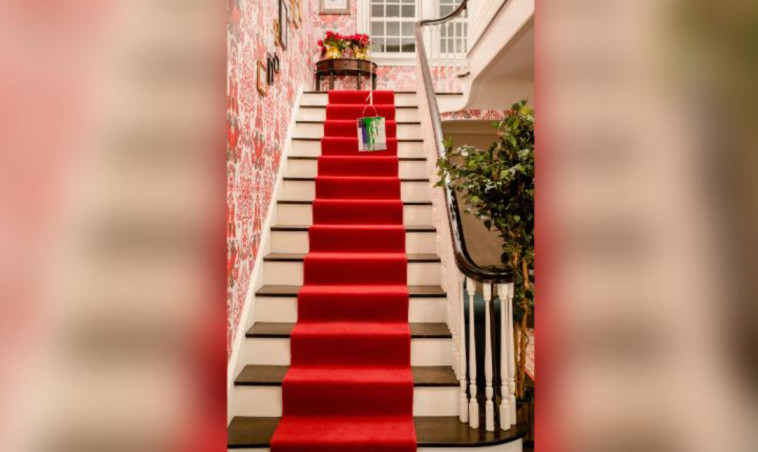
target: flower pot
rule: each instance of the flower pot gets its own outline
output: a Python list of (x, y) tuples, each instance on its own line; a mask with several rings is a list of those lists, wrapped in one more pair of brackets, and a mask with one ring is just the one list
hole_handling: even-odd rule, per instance
[(342, 52), (339, 48), (335, 47), (328, 47), (326, 51), (326, 58), (329, 59), (337, 59), (342, 57)]
[(362, 60), (368, 60), (369, 56), (368, 53), (368, 49), (364, 47), (353, 47), (353, 52), (354, 58)]

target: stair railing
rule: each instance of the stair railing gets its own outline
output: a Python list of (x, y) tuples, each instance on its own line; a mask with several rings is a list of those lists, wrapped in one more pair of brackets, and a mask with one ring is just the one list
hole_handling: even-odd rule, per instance
[[(516, 424), (515, 373), (515, 347), (513, 317), (513, 274), (505, 267), (481, 267), (473, 261), (466, 246), (462, 228), (460, 208), (449, 178), (445, 178), (444, 187), (431, 190), (435, 224), (448, 224), (447, 228), (438, 228), (437, 246), (442, 262), (442, 286), (448, 292), (447, 323), (453, 335), (454, 370), (460, 384), (459, 419), (473, 428), (479, 428), (480, 422), (479, 398), (484, 398), (485, 430), (494, 431), (496, 423), (495, 406), (495, 385), (499, 380), (500, 400), (498, 423), (501, 429), (507, 430)], [(416, 22), (417, 61), (416, 74), (424, 89), (418, 89), (420, 118), (424, 125), (425, 143), (431, 143), (436, 152), (433, 158), (427, 159), (430, 174), (436, 173), (435, 165), (437, 158), (445, 157), (441, 119), (424, 37), (440, 36), (435, 30), (463, 16), (469, 0), (464, 0), (453, 12), (441, 18)], [(479, 296), (483, 300), (484, 310), (483, 334), (479, 334), (482, 327), (476, 321), (476, 301)], [(499, 322), (493, 320), (495, 299), (499, 302), (500, 309)], [(477, 339), (484, 336), (483, 353), (477, 353)], [(493, 352), (495, 338), (499, 338), (498, 357)], [(480, 386), (484, 386), (484, 395), (479, 391)], [(479, 368), (483, 370), (483, 379), (478, 372)], [(478, 359), (478, 355), (483, 355), (483, 361)]]

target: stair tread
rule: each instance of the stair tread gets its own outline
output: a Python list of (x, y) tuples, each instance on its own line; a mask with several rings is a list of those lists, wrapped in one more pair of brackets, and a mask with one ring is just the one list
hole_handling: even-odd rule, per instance
[[(295, 323), (263, 322), (256, 322), (246, 331), (246, 337), (265, 338), (289, 338)], [(409, 323), (411, 335), (412, 338), (449, 338), (453, 336), (445, 323)]]
[[(264, 285), (256, 292), (256, 296), (287, 297), (297, 296), (302, 286), (276, 285)], [(410, 297), (444, 297), (447, 295), (440, 286), (428, 285), (410, 285), (408, 288)]]
[[(277, 200), (277, 204), (285, 204), (308, 205), (312, 205), (314, 200)], [(432, 201), (407, 201), (403, 200), (402, 204), (406, 206), (432, 206)], [(389, 202), (393, 203), (397, 201), (395, 200), (389, 201), (381, 200), (359, 200), (368, 203)], [(327, 200), (321, 200), (326, 202), (333, 201), (358, 201), (353, 199), (331, 199)]]
[[(323, 176), (323, 175), (318, 178), (325, 179), (358, 179), (362, 180), (368, 178), (376, 180), (377, 179), (398, 179), (402, 182), (430, 182), (429, 178), (401, 178), (390, 176)], [(315, 176), (285, 176), (282, 180), (289, 181), (313, 181), (317, 180)]]
[[(339, 155), (329, 156), (306, 156), (290, 155), (286, 158), (294, 160), (308, 160), (317, 161), (319, 157), (336, 158), (376, 158), (378, 157), (371, 156), (367, 157), (363, 156)], [(426, 157), (396, 157), (386, 157), (402, 161), (426, 161)]]
[[(391, 226), (403, 227), (408, 232), (436, 232), (436, 227), (429, 225), (352, 225), (341, 225), (321, 225), (324, 226), (328, 226), (337, 228), (342, 227), (370, 228), (371, 227), (393, 227)], [(308, 231), (311, 226), (301, 225), (278, 225), (270, 227), (272, 231), (291, 232)]]
[[(379, 104), (381, 105), (392, 106), (396, 109), (418, 109), (418, 106), (412, 105), (401, 105), (383, 104)], [(327, 105), (300, 105), (300, 108), (313, 108), (326, 109)], [(357, 106), (364, 107), (366, 104), (335, 104), (341, 106)]]
[[(384, 252), (368, 253), (334, 253), (321, 252), (317, 253), (311, 253), (309, 254), (329, 255), (327, 254), (340, 255), (354, 254), (357, 256), (367, 256), (381, 258), (391, 258), (395, 255), (400, 255), (407, 256), (409, 263), (421, 263), (440, 262), (441, 259), (435, 254), (427, 253), (388, 253)], [(307, 253), (270, 253), (264, 256), (264, 261), (297, 262), (303, 261)]]
[[(465, 423), (460, 422), (459, 418), (455, 416), (443, 416), (439, 417), (414, 417), (414, 421), (418, 447), (465, 447), (495, 445), (518, 440), (526, 434), (525, 424), (520, 423), (509, 430), (503, 431), (498, 428), (493, 432), (486, 432), (483, 426), (478, 429), (472, 429)], [(228, 449), (241, 448), (267, 448), (280, 419), (276, 417), (233, 417), (227, 431)]]
[[(422, 123), (419, 121), (405, 121), (387, 120), (386, 123), (393, 123), (399, 125), (419, 125)], [(296, 120), (296, 123), (305, 124), (323, 124), (326, 120)], [(330, 119), (327, 121), (334, 122), (342, 122), (346, 123), (355, 124), (355, 120), (334, 119)]]
[[(237, 377), (234, 385), (277, 386), (282, 384), (284, 376), (289, 368), (288, 366), (260, 365), (247, 365)], [(418, 366), (410, 368), (413, 374), (415, 386), (435, 387), (454, 386), (458, 387), (459, 383), (454, 374), (452, 367), (448, 366)], [(335, 368), (338, 372), (341, 368)]]

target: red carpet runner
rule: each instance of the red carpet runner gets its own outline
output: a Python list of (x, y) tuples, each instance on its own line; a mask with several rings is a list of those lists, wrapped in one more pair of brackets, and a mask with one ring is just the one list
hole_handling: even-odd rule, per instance
[(356, 118), (362, 116), (367, 92), (331, 91), (316, 181), (316, 198), (313, 205), (313, 225), (309, 231), (310, 250), (304, 261), (304, 285), (298, 295), (298, 321), (291, 334), (291, 364), (283, 382), (283, 415), (271, 443), (272, 452), (358, 451), (403, 452), (416, 450), (416, 438), (412, 415), (413, 397), (413, 379), (410, 367), (410, 333), (408, 320), (407, 258), (405, 252), (405, 233), (398, 169), (394, 92), (373, 92), (379, 115), (387, 117), (388, 151), (361, 154), (357, 150)]

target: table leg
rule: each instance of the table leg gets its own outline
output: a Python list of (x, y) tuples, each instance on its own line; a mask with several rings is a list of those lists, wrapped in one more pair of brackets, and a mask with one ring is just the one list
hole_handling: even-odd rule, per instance
[(334, 90), (335, 74), (335, 72), (333, 71), (331, 72), (330, 73), (329, 84), (329, 88), (330, 90)]
[(318, 74), (316, 76), (316, 91), (321, 91), (321, 76), (322, 75)]
[(373, 90), (377, 90), (376, 77), (376, 73), (372, 73), (372, 84)]
[(362, 87), (362, 74), (363, 73), (359, 72), (357, 74), (357, 90), (360, 91)]

